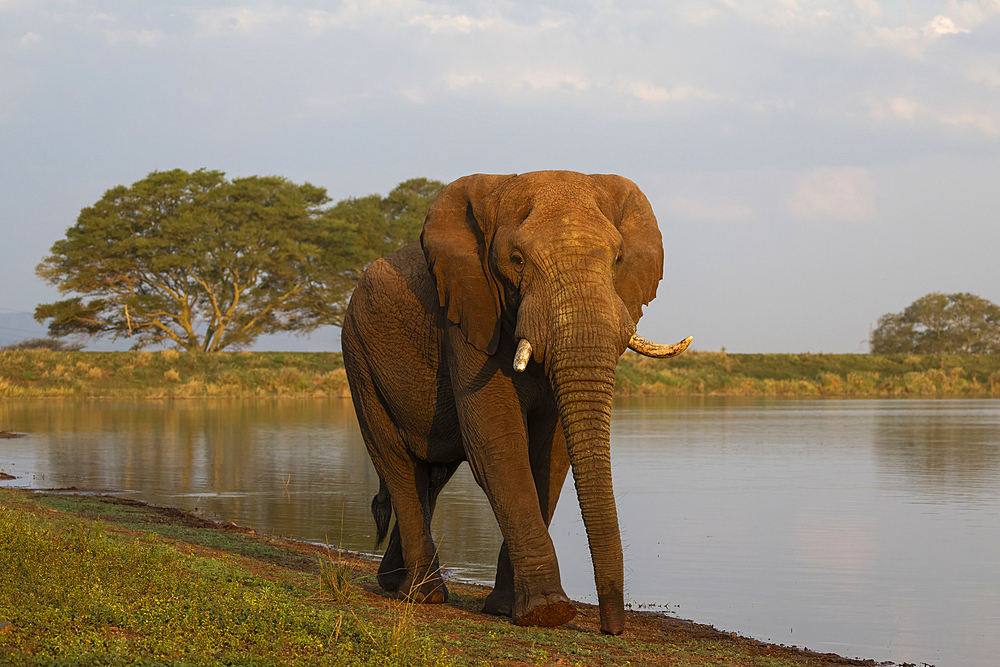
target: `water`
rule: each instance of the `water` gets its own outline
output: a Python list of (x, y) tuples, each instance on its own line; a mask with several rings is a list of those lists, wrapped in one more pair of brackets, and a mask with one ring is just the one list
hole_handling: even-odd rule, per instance
[[(1000, 400), (897, 400), (639, 399), (620, 401), (615, 407), (612, 441), (615, 485), (625, 550), (627, 597), (633, 607), (653, 608), (764, 640), (846, 655), (919, 664), (993, 666), (1000, 648)], [(148, 402), (144, 403), (0, 401), (0, 428), (29, 433), (28, 439), (0, 440), (0, 468), (19, 477), (1, 485), (34, 488), (76, 487), (119, 491), (149, 502), (200, 510), (262, 531), (369, 552), (374, 538), (368, 506), (378, 484), (359, 434), (349, 400)], [(433, 527), (443, 563), (454, 578), (490, 583), (501, 538), (484, 497), (464, 466), (441, 495)], [(573, 599), (596, 601), (589, 554), (571, 483), (567, 485), (551, 528), (566, 589)]]

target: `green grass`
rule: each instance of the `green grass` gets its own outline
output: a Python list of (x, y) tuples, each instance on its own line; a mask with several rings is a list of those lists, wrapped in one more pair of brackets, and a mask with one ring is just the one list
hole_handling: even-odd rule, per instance
[(171, 350), (128, 352), (72, 352), (41, 350), (0, 351), (0, 398), (75, 398), (158, 399), (216, 397), (248, 398), (253, 397), (305, 397), (350, 396), (340, 353), (284, 353), (280, 352), (188, 353)]
[(650, 395), (791, 396), (883, 396), (888, 397), (943, 396), (1000, 396), (1000, 355), (946, 355), (758, 354), (729, 354), (722, 352), (688, 352), (676, 358), (665, 360), (650, 359), (628, 352), (619, 361), (616, 379), (616, 393), (623, 396)]
[[(156, 352), (57, 352), (46, 350), (0, 351), (0, 398), (124, 399), (235, 398), (285, 397), (350, 397), (341, 354), (337, 353), (181, 353), (171, 350)], [(1000, 396), (1000, 355), (735, 354), (689, 351), (678, 357), (666, 360), (650, 359), (628, 352), (620, 360), (616, 376), (617, 396), (666, 395), (788, 396)]]
[[(275, 581), (250, 571), (227, 552), (211, 559), (163, 544), (153, 531), (137, 537), (112, 533), (103, 521), (74, 520), (0, 506), (0, 621), (8, 624), (0, 634), (0, 663), (20, 665), (158, 664), (307, 665), (311, 664), (388, 665), (401, 656), (399, 635), (371, 621), (372, 610), (363, 610), (367, 620), (353, 609), (317, 602), (314, 591), (291, 578)], [(445, 664), (419, 646), (408, 646), (405, 657), (409, 664)], [(0, 499), (10, 502), (6, 490)]]
[[(347, 666), (632, 665), (693, 665), (813, 667), (829, 664), (825, 657), (764, 645), (689, 623), (680, 630), (631, 613), (630, 631), (619, 638), (598, 634), (596, 610), (583, 608), (573, 625), (560, 628), (521, 628), (506, 620), (477, 613), (487, 592), (481, 588), (453, 583), (449, 605), (410, 605), (383, 595), (373, 581), (376, 564), (348, 555), (221, 526), (178, 511), (111, 498), (40, 494), (0, 488), (0, 665), (342, 665)], [(165, 529), (166, 525), (180, 525), (184, 531)]]

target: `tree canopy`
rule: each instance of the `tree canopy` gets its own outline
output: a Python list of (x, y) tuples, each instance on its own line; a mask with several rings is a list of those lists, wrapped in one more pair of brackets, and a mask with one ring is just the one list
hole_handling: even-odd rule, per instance
[(978, 296), (967, 293), (946, 294), (931, 293), (915, 301), (901, 313), (888, 313), (879, 318), (878, 326), (871, 334), (871, 351), (878, 354), (901, 353), (923, 354), (928, 353), (963, 353), (980, 354), (1000, 352), (1000, 306)]
[(261, 334), (289, 331), (304, 333), (324, 324), (340, 325), (350, 295), (363, 270), (371, 261), (417, 238), (428, 207), (444, 183), (420, 178), (403, 182), (386, 197), (377, 195), (341, 201), (332, 206), (325, 190), (307, 183), (300, 185), (276, 176), (228, 179), (219, 170), (153, 172), (133, 185), (112, 188), (95, 204), (82, 210), (77, 220), (37, 268), (38, 275), (72, 297), (35, 308), (37, 321), (50, 320), (49, 335), (59, 337), (76, 334), (129, 337), (135, 349), (168, 342), (188, 350), (215, 351), (249, 346)]

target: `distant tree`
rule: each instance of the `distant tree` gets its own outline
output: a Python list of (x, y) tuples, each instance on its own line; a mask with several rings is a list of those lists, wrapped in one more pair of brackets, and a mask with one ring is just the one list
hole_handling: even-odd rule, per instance
[(1000, 306), (972, 294), (966, 293), (947, 294), (931, 293), (917, 300), (900, 313), (889, 313), (879, 318), (878, 326), (871, 334), (871, 351), (878, 354), (901, 353), (970, 353), (979, 354), (1000, 352)]
[(325, 268), (325, 280), (311, 284), (294, 298), (302, 325), (310, 328), (321, 325), (333, 325), (340, 326), (351, 294), (365, 268), (376, 259), (390, 253), (419, 238), (425, 217), (435, 197), (446, 185), (442, 182), (425, 178), (414, 178), (401, 183), (384, 198), (377, 194), (341, 200), (330, 209), (328, 213), (334, 231), (329, 243), (324, 247), (320, 261)]
[(26, 350), (45, 349), (56, 351), (78, 351), (83, 349), (84, 345), (81, 343), (68, 343), (64, 341), (48, 337), (44, 338), (39, 338), (27, 339), (21, 342), (0, 347), (0, 351)]
[(325, 189), (308, 184), (297, 185), (283, 178), (254, 176), (228, 181), (220, 171), (157, 171), (130, 186), (113, 187), (93, 206), (83, 209), (76, 223), (37, 268), (38, 275), (73, 297), (36, 307), (35, 320), (49, 320), (49, 335), (59, 337), (76, 334), (130, 337), (135, 349), (168, 342), (188, 350), (214, 351), (248, 346), (262, 334), (286, 331), (305, 332), (325, 324), (340, 324), (346, 302), (363, 268), (386, 250), (415, 237), (409, 221), (419, 209), (421, 187), (434, 182), (418, 179), (399, 185), (397, 198), (367, 197), (362, 214), (346, 215), (338, 212), (343, 202), (331, 208)]

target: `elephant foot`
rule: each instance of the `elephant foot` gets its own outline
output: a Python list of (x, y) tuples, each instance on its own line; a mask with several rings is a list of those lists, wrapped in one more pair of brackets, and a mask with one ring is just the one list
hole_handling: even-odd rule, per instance
[(438, 576), (434, 577), (425, 577), (422, 581), (408, 585), (399, 589), (401, 591), (410, 591), (403, 597), (411, 602), (419, 604), (443, 604), (447, 602), (449, 596), (448, 591), (443, 579)]
[(527, 609), (522, 613), (514, 613), (514, 623), (520, 626), (530, 626), (553, 627), (565, 624), (574, 618), (577, 612), (574, 606), (564, 595), (554, 594), (546, 597), (538, 597), (528, 602)]
[(487, 614), (510, 617), (513, 613), (514, 601), (514, 595), (512, 591), (495, 588), (487, 597), (482, 608), (482, 612)]
[(382, 589), (388, 592), (395, 592), (401, 590), (406, 577), (406, 569), (401, 567), (396, 569), (383, 571), (381, 567), (376, 577), (379, 585)]

